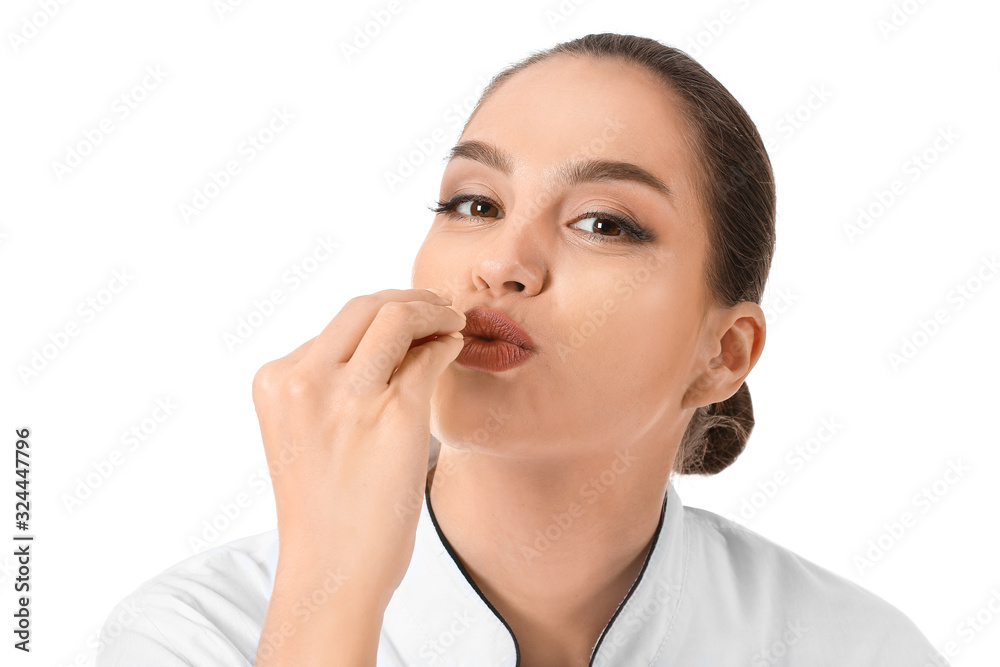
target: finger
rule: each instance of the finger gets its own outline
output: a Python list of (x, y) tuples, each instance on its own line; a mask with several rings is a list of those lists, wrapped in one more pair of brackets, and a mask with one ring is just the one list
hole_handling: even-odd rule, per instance
[(464, 347), (464, 339), (444, 335), (409, 351), (389, 381), (390, 386), (400, 385), (402, 391), (421, 404), (429, 402), (436, 384), (436, 380), (455, 359)]
[(435, 341), (429, 341), (418, 347), (411, 347), (412, 342), (434, 334), (442, 335), (458, 331), (465, 326), (465, 317), (454, 308), (420, 301), (387, 303), (381, 308), (347, 365), (348, 371), (352, 376), (383, 387), (388, 383), (394, 369), (401, 365), (406, 355)]
[(451, 302), (426, 289), (388, 289), (354, 298), (348, 301), (317, 337), (313, 345), (307, 353), (308, 363), (314, 363), (319, 367), (329, 364), (343, 364), (350, 360), (365, 334), (383, 305), (392, 301), (422, 301), (433, 304), (445, 305)]

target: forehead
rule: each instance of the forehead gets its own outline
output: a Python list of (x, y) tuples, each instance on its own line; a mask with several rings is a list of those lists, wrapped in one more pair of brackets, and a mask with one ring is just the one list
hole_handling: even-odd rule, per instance
[(507, 80), (478, 109), (463, 133), (461, 140), (477, 139), (491, 142), (513, 155), (517, 172), (553, 177), (559, 165), (575, 158), (601, 158), (633, 162), (656, 175), (678, 194), (678, 200), (690, 202), (694, 180), (690, 128), (679, 107), (674, 93), (652, 74), (636, 66), (612, 60), (561, 55), (531, 66)]

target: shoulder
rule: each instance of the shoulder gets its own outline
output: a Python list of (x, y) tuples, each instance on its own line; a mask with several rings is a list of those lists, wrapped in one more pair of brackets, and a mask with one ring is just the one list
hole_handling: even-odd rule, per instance
[(737, 523), (707, 510), (685, 506), (684, 511), (687, 540), (689, 581), (698, 591), (688, 593), (700, 597), (705, 591), (709, 607), (730, 606), (738, 618), (751, 619), (750, 628), (762, 637), (771, 637), (792, 655), (798, 653), (804, 664), (836, 664), (836, 660), (867, 660), (882, 665), (923, 665), (936, 651), (912, 620), (889, 602), (856, 583), (813, 562)]
[(274, 579), (274, 565), (277, 553), (277, 530), (241, 538), (189, 557), (147, 580), (114, 607), (105, 620), (100, 636), (97, 667), (121, 664), (154, 663), (166, 666), (196, 664), (252, 664)]
[(269, 594), (273, 581), (278, 542), (277, 530), (273, 529), (262, 533), (240, 538), (186, 558), (143, 583), (140, 588), (147, 595), (159, 593), (175, 593), (185, 595), (195, 595), (206, 590), (211, 590), (226, 596), (246, 597), (255, 592)]

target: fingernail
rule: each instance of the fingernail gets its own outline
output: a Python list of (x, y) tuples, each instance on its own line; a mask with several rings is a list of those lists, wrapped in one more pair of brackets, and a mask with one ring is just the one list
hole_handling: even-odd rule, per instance
[(447, 335), (461, 340), (465, 339), (462, 333), (457, 331), (455, 332), (451, 332), (445, 335)]
[(442, 292), (436, 289), (432, 288), (424, 288), (431, 292), (443, 299), (448, 300), (449, 300)]
[(467, 320), (465, 313), (456, 306), (454, 305), (449, 305), (447, 307), (453, 310), (457, 313), (462, 316), (463, 320)]

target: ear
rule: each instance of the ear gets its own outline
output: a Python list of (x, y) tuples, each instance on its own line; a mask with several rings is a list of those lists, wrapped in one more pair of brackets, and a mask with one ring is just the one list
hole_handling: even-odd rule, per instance
[(723, 401), (734, 395), (758, 360), (764, 347), (766, 328), (764, 313), (758, 304), (751, 302), (742, 302), (731, 308), (717, 310), (703, 333), (704, 342), (696, 370), (697, 376), (686, 392), (682, 400), (682, 408), (694, 408)]

